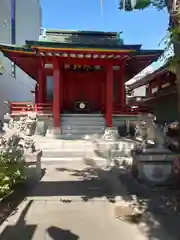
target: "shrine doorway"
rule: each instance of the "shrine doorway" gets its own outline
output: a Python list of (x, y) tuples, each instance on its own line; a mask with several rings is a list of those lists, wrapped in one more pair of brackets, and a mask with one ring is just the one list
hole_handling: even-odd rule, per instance
[[(63, 73), (63, 110), (64, 112), (75, 113), (83, 113), (81, 112), (91, 113), (102, 112), (103, 110), (105, 95), (105, 80), (103, 72), (78, 72), (72, 72), (68, 71)], [(79, 104), (81, 104), (84, 109), (83, 108), (81, 109)]]

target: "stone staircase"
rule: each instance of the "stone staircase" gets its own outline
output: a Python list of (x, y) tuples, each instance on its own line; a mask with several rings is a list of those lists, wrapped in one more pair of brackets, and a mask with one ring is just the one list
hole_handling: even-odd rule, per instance
[(63, 114), (61, 117), (61, 132), (62, 136), (58, 139), (54, 139), (45, 137), (36, 137), (36, 145), (43, 151), (42, 160), (42, 164), (62, 164), (67, 162), (80, 162), (89, 161), (102, 162), (106, 160), (99, 156), (94, 152), (95, 148), (94, 139), (98, 137), (99, 134), (104, 133), (105, 126), (105, 122), (103, 114)]
[[(132, 140), (125, 139), (121, 139), (117, 141), (107, 141), (100, 139), (96, 139), (95, 141), (87, 140), (73, 140), (53, 139), (37, 136), (39, 137), (35, 137), (36, 148), (42, 150), (42, 164), (45, 165), (62, 165), (62, 166), (68, 162), (79, 163), (84, 163), (91, 166), (95, 164), (97, 165), (106, 164), (109, 157), (113, 159), (118, 159), (119, 157), (127, 160), (131, 160), (131, 150), (134, 146), (135, 142)], [(120, 159), (117, 161), (121, 161)]]
[(116, 141), (107, 141), (102, 139), (100, 135), (104, 133), (105, 127), (105, 123), (104, 116), (100, 114), (64, 114), (61, 118), (61, 131), (62, 135), (59, 139), (55, 139), (46, 137), (38, 136), (34, 136), (35, 141), (37, 149), (42, 149), (42, 165), (55, 165), (62, 166), (68, 162), (79, 163), (85, 163), (88, 165), (94, 165), (92, 164), (101, 165), (105, 165), (109, 156), (109, 152), (112, 147), (111, 153), (113, 150), (113, 155), (125, 157), (129, 156), (132, 146), (132, 142), (125, 141), (124, 139)]
[(37, 136), (39, 137), (35, 137), (35, 140), (37, 149), (41, 149), (42, 151), (42, 164), (45, 165), (62, 165), (68, 162), (80, 163), (84, 162), (88, 163), (88, 161), (90, 166), (94, 163), (92, 162), (101, 163), (105, 163), (105, 159), (103, 157), (99, 156), (95, 153), (95, 147), (96, 149), (94, 142), (87, 140), (71, 140), (55, 139), (51, 139), (44, 137), (43, 137)]
[(103, 115), (101, 114), (63, 114), (61, 120), (61, 132), (64, 139), (86, 139), (91, 138), (95, 135), (97, 135), (103, 133), (105, 128), (105, 120)]

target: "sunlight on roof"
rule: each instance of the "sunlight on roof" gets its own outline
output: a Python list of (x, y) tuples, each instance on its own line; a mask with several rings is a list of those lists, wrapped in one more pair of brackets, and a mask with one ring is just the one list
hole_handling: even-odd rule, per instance
[(142, 71), (135, 76), (127, 82), (126, 83), (127, 86), (132, 84), (138, 81), (143, 77), (146, 75), (147, 75), (153, 72), (155, 69), (152, 63), (151, 65), (150, 65), (147, 67)]

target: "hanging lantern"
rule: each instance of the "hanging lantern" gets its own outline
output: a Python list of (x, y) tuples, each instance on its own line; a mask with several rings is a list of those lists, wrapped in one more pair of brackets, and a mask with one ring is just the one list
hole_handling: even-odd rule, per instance
[(120, 0), (120, 6), (119, 8), (120, 10), (131, 11), (135, 9), (143, 9), (149, 6), (150, 6), (151, 2), (151, 0)]

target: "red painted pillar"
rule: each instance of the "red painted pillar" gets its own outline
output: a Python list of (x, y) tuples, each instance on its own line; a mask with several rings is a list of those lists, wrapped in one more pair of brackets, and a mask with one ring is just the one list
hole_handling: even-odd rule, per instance
[(113, 104), (113, 66), (114, 65), (110, 64), (106, 66), (106, 123), (107, 127), (112, 127), (112, 120)]
[(115, 102), (115, 106), (117, 107), (121, 105), (121, 77), (122, 79), (121, 74), (122, 76), (121, 71), (121, 69), (120, 69), (116, 71), (114, 71), (115, 84), (116, 92), (115, 90), (116, 95)]
[(119, 99), (120, 97), (119, 101), (121, 106), (122, 106), (122, 110), (126, 105), (126, 96), (125, 81), (124, 79), (125, 75), (125, 69), (126, 63), (124, 60), (120, 66), (120, 77), (119, 82), (120, 80), (119, 85)]
[(43, 98), (45, 104), (47, 101), (47, 77), (45, 73), (43, 75)]
[(147, 86), (147, 97), (151, 97), (152, 93), (152, 85), (150, 81), (149, 84)]
[(62, 63), (60, 66), (60, 83), (59, 88), (60, 86), (59, 92), (60, 90), (60, 114), (63, 110), (63, 82), (62, 67)]
[(54, 125), (55, 127), (59, 127), (60, 125), (60, 109), (61, 105), (60, 100), (61, 100), (60, 91), (60, 80), (61, 82), (60, 66), (58, 58), (54, 58), (53, 63), (53, 109), (54, 121)]
[(35, 89), (35, 94), (34, 92), (35, 96), (35, 104), (39, 103), (38, 102), (38, 84), (36, 82)]
[(44, 74), (43, 72), (44, 68), (43, 70), (43, 66), (44, 65), (40, 64), (38, 70), (38, 80), (37, 95), (38, 103), (44, 103)]

